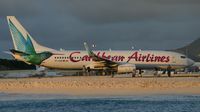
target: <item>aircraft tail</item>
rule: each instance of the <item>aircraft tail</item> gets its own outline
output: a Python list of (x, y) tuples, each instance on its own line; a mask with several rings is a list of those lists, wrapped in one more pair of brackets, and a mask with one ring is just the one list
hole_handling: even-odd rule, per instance
[(14, 48), (15, 50), (23, 52), (29, 54), (37, 53), (45, 51), (53, 51), (54, 49), (49, 48), (42, 46), (36, 42), (26, 30), (20, 23), (16, 18), (15, 16), (7, 16), (7, 19), (9, 27), (13, 42), (14, 46)]

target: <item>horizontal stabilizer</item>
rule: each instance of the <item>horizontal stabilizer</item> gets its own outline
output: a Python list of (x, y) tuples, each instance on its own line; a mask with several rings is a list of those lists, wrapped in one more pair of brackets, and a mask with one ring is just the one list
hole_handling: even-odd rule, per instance
[(30, 55), (24, 52), (15, 50), (16, 49), (11, 49), (10, 52), (14, 54), (19, 54)]
[(3, 53), (11, 55), (13, 54), (9, 51), (3, 51)]

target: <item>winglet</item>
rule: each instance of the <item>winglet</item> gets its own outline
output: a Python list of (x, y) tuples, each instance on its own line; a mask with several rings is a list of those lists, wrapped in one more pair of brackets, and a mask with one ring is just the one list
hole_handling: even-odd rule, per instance
[(85, 42), (84, 41), (84, 46), (90, 57), (93, 53), (92, 50), (91, 51), (87, 43)]
[(84, 41), (84, 46), (87, 52), (88, 50), (89, 52), (89, 48), (87, 43), (85, 42)]

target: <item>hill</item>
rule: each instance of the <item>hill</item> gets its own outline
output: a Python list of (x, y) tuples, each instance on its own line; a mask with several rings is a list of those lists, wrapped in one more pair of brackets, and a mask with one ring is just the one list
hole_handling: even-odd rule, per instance
[(173, 50), (171, 51), (173, 51), (187, 55), (187, 56), (195, 61), (200, 61), (200, 55), (199, 57), (200, 53), (200, 38), (199, 38), (195, 40), (191, 43), (190, 44), (180, 48)]

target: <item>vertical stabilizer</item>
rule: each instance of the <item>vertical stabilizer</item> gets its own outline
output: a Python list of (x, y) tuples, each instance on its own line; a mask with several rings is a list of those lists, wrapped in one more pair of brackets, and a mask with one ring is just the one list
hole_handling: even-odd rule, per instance
[(53, 51), (54, 49), (49, 48), (39, 45), (31, 36), (26, 30), (20, 23), (16, 18), (15, 16), (7, 16), (7, 19), (8, 23), (12, 38), (14, 46), (14, 49), (22, 52), (29, 53), (29, 54), (32, 53), (46, 51)]

